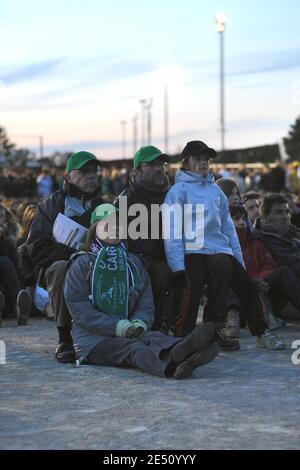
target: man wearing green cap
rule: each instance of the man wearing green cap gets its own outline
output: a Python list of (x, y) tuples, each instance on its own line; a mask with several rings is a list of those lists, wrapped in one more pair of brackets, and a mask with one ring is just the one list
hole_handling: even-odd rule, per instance
[[(156, 238), (151, 238), (151, 209), (153, 205), (161, 205), (170, 186), (169, 178), (166, 172), (166, 164), (170, 159), (157, 148), (151, 145), (142, 147), (137, 151), (134, 157), (134, 168), (132, 172), (128, 186), (119, 196), (115, 202), (119, 207), (122, 198), (126, 198), (128, 211), (134, 204), (143, 204), (147, 210), (148, 216), (148, 231), (147, 238), (143, 238), (133, 239), (128, 236), (128, 246), (130, 252), (140, 255), (150, 275), (155, 305), (155, 317), (152, 329), (162, 329), (167, 330), (167, 324), (163, 328), (164, 314), (166, 310), (166, 293), (169, 289), (172, 278), (171, 272), (166, 262), (165, 256), (164, 245), (162, 237), (162, 229), (161, 213), (159, 220), (159, 236)], [(132, 221), (133, 217), (128, 217), (128, 224)]]
[(66, 166), (63, 189), (57, 191), (44, 200), (39, 207), (37, 214), (32, 224), (26, 245), (34, 267), (39, 285), (48, 290), (51, 305), (55, 316), (59, 338), (59, 344), (55, 355), (58, 362), (75, 362), (75, 355), (70, 332), (71, 328), (71, 319), (64, 300), (63, 289), (66, 263), (76, 250), (53, 239), (53, 225), (59, 213), (63, 214), (86, 228), (90, 227), (90, 217), (96, 206), (103, 202), (100, 196), (101, 190), (99, 179), (100, 165), (95, 155), (84, 150), (71, 155), (68, 160)]

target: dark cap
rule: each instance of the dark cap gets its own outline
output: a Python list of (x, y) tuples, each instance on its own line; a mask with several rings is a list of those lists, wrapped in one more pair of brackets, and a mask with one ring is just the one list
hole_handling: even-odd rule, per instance
[(217, 153), (214, 149), (207, 146), (204, 142), (200, 141), (191, 141), (186, 144), (186, 145), (183, 150), (181, 155), (183, 159), (189, 156), (199, 156), (203, 154), (208, 154), (211, 158), (215, 158), (217, 157)]

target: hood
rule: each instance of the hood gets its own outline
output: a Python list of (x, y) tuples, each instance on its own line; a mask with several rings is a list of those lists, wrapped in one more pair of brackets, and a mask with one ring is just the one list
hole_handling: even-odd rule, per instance
[(212, 173), (210, 172), (205, 176), (202, 175), (188, 170), (178, 170), (176, 175), (175, 180), (176, 183), (180, 182), (191, 183), (198, 183), (203, 185), (216, 182), (215, 181), (215, 179)]

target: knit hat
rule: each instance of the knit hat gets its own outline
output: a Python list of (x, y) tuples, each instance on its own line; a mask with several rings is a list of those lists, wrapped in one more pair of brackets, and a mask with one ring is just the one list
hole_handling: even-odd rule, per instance
[(101, 221), (113, 214), (119, 213), (119, 209), (112, 204), (106, 203), (105, 203), (96, 207), (94, 211), (92, 212), (91, 217), (91, 225), (92, 225), (97, 221)]

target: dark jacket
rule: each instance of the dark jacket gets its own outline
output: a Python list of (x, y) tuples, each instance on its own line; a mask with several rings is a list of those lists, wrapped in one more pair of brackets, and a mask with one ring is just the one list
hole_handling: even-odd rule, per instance
[[(161, 261), (165, 261), (165, 256), (164, 245), (162, 237), (162, 218), (160, 212), (159, 219), (159, 230), (160, 234), (159, 239), (151, 239), (151, 205), (154, 204), (160, 205), (164, 203), (165, 193), (159, 194), (147, 193), (137, 188), (132, 180), (128, 183), (128, 186), (118, 197), (113, 203), (119, 208), (119, 197), (127, 197), (127, 206), (128, 210), (133, 204), (142, 204), (146, 206), (148, 210), (148, 239), (144, 239), (140, 238), (136, 240), (130, 239), (128, 236), (128, 250), (133, 253), (143, 256), (147, 256), (156, 258)], [(128, 217), (128, 226), (133, 218), (135, 217)]]
[(12, 241), (7, 237), (4, 230), (1, 230), (0, 235), (0, 257), (4, 256), (10, 259), (17, 273), (19, 278), (22, 276), (20, 276), (19, 263), (17, 250), (16, 248)]
[(259, 240), (261, 240), (271, 253), (275, 261), (281, 266), (286, 266), (292, 268), (294, 272), (299, 273), (300, 275), (300, 240), (293, 238), (282, 237), (275, 233), (264, 231), (261, 226), (260, 221), (257, 221), (255, 230), (254, 231), (254, 236)]
[[(93, 271), (96, 256), (91, 253), (86, 253), (77, 257), (72, 263), (71, 261), (67, 271), (64, 289), (65, 298), (72, 320), (72, 336), (74, 341), (74, 345), (79, 361), (82, 362), (96, 345), (102, 342), (104, 338), (116, 337), (116, 330), (117, 324), (120, 318), (111, 316), (95, 308), (90, 299), (92, 277), (88, 275)], [(128, 257), (134, 262), (139, 272), (141, 280), (140, 286), (130, 290), (128, 301), (128, 318), (130, 321), (137, 320), (142, 320), (150, 329), (152, 325), (154, 317), (154, 305), (152, 291), (149, 276), (142, 263), (137, 256), (128, 253)]]
[[(26, 250), (31, 260), (38, 281), (40, 286), (46, 287), (44, 277), (46, 269), (55, 262), (61, 260), (69, 260), (70, 257), (76, 250), (54, 240), (52, 234), (54, 222), (58, 214), (61, 213), (66, 215), (83, 226), (89, 228), (91, 214), (96, 206), (104, 202), (99, 195), (95, 195), (89, 202), (83, 197), (80, 199), (72, 195), (73, 194), (70, 185), (66, 185), (64, 189), (59, 190), (52, 194), (40, 204), (36, 215), (32, 223), (31, 228), (26, 243)], [(68, 199), (68, 203), (77, 202), (82, 211), (82, 215), (75, 215), (65, 214), (66, 199)]]

